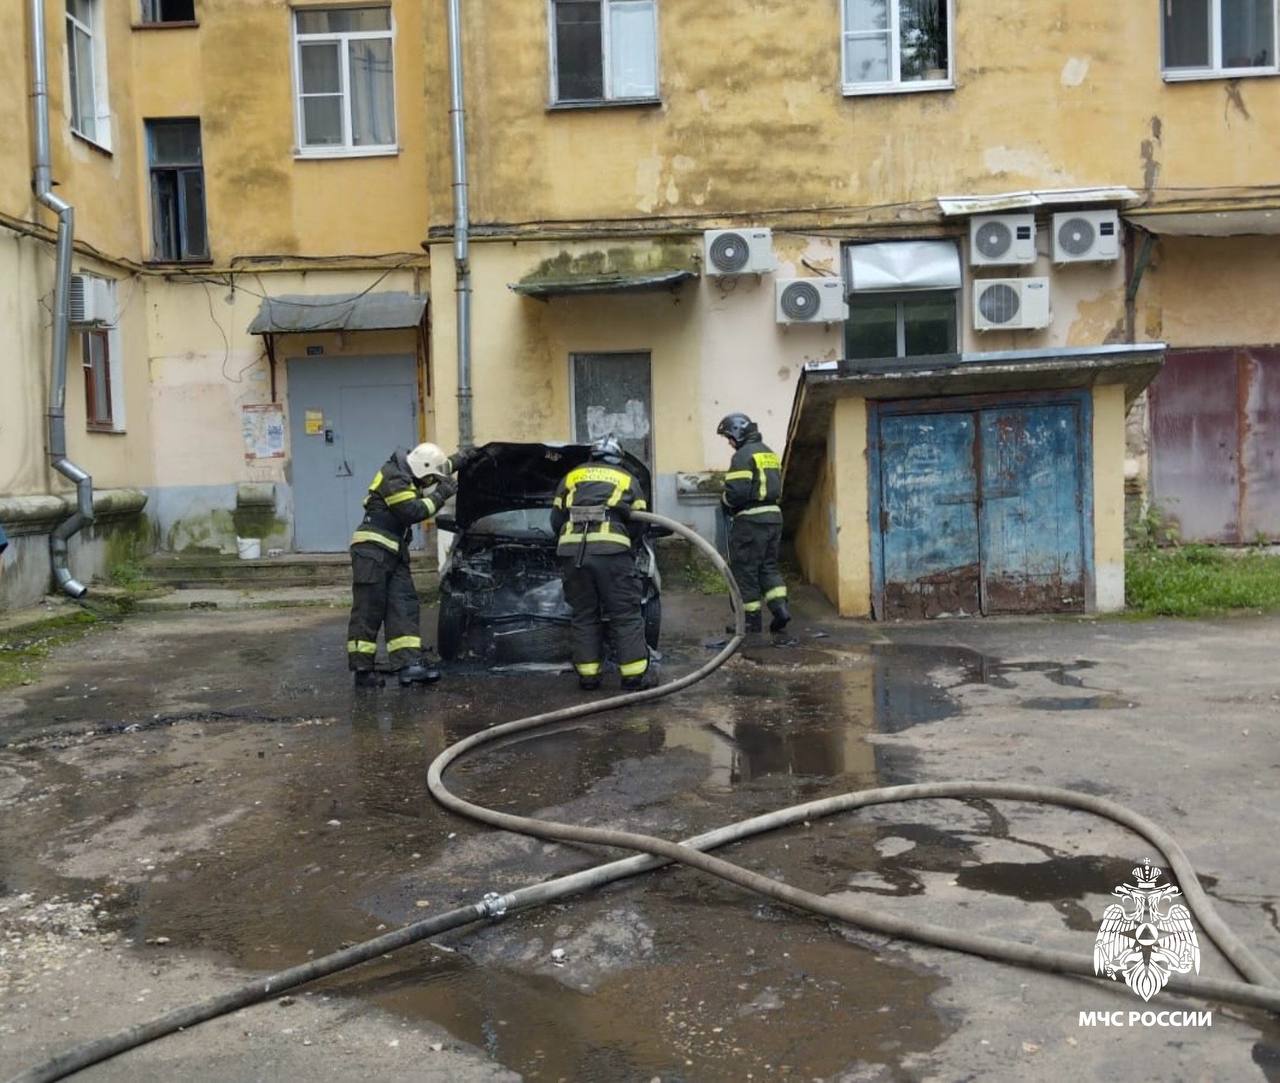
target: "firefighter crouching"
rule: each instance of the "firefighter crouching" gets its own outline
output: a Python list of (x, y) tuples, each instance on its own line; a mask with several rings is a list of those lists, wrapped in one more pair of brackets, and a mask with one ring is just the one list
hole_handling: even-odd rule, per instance
[(447, 458), (435, 444), (424, 443), (407, 452), (398, 448), (371, 481), (364, 503), (365, 516), (354, 534), (351, 545), (353, 600), (347, 639), (348, 664), (356, 687), (378, 687), (384, 682), (374, 668), (379, 628), (383, 629), (390, 666), (402, 686), (431, 683), (440, 679), (440, 671), (426, 662), (421, 638), (419, 600), (410, 572), (409, 547), (412, 525), (430, 520), (457, 491), (457, 484), (449, 476), (460, 470), (473, 452), (458, 452)]
[(786, 587), (778, 563), (783, 520), (779, 502), (781, 495), (781, 465), (778, 456), (764, 444), (756, 424), (746, 414), (734, 413), (722, 418), (716, 434), (726, 437), (735, 450), (726, 476), (723, 503), (732, 518), (729, 536), (729, 565), (742, 594), (747, 632), (762, 631), (762, 606), (767, 603), (772, 614), (770, 632), (780, 633), (790, 621)]
[(643, 584), (633, 556), (633, 534), (639, 533), (627, 523), (630, 511), (648, 509), (638, 482), (622, 465), (622, 448), (611, 435), (593, 443), (589, 463), (572, 470), (561, 480), (553, 501), (550, 526), (558, 538), (557, 553), (561, 560), (564, 595), (572, 610), (572, 657), (581, 688), (592, 691), (601, 685), (605, 625), (618, 663), (623, 691), (643, 689), (649, 661), (642, 614)]

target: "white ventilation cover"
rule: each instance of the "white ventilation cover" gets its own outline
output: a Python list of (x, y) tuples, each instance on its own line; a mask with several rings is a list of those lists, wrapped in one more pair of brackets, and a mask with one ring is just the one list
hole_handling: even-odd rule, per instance
[(950, 241), (910, 241), (855, 245), (847, 249), (847, 274), (850, 292), (959, 289), (963, 281), (959, 252), (956, 244)]

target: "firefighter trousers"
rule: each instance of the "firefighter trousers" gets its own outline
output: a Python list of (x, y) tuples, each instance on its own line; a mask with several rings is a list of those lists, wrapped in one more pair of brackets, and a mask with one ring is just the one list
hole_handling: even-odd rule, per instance
[(375, 543), (359, 543), (351, 547), (353, 590), (353, 599), (348, 631), (347, 649), (349, 670), (368, 671), (374, 668), (378, 634), (381, 627), (384, 632), (390, 666), (394, 671), (422, 661), (419, 600), (410, 572), (407, 554), (397, 553)]
[(759, 612), (764, 603), (774, 603), (786, 600), (787, 590), (778, 564), (782, 524), (761, 522), (749, 516), (739, 515), (732, 520), (729, 536), (729, 565), (742, 594), (745, 613)]
[(647, 671), (648, 655), (642, 612), (643, 584), (631, 552), (584, 555), (580, 568), (576, 557), (562, 558), (562, 578), (565, 598), (572, 609), (571, 637), (573, 662), (580, 677), (593, 677), (601, 674), (606, 627), (622, 677), (636, 677)]

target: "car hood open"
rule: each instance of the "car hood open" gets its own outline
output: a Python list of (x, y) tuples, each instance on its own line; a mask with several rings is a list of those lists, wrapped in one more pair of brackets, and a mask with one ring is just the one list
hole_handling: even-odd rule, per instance
[[(564, 475), (572, 469), (589, 461), (590, 445), (494, 442), (483, 446), (480, 453), (460, 474), (454, 516), (459, 527), (464, 529), (485, 516), (516, 509), (551, 508), (556, 489)], [(624, 466), (639, 482), (645, 498), (652, 508), (651, 477), (645, 465), (632, 455), (624, 453)]]

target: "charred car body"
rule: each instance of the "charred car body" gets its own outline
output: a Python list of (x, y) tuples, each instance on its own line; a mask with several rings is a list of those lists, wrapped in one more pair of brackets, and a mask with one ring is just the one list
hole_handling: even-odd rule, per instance
[[(446, 661), (470, 656), (491, 665), (567, 662), (570, 656), (569, 631), (571, 612), (563, 594), (550, 513), (556, 488), (566, 472), (588, 462), (590, 449), (586, 444), (488, 443), (460, 474), (454, 514), (437, 517), (437, 527), (457, 534), (452, 550), (441, 570), (437, 650)], [(653, 544), (659, 532), (649, 528), (632, 549), (644, 586), (642, 609), (649, 648), (657, 647), (661, 618), (660, 584)], [(623, 466), (634, 476), (652, 507), (651, 476), (646, 466), (633, 456), (625, 453)]]

